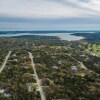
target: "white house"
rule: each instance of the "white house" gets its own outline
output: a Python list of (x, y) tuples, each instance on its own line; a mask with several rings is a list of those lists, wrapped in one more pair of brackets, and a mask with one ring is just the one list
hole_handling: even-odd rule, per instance
[(52, 69), (58, 69), (58, 66), (52, 66)]
[(4, 96), (7, 97), (11, 97), (11, 94), (9, 93), (4, 93)]
[(13, 54), (12, 57), (16, 57), (16, 54)]
[(75, 72), (77, 72), (78, 71), (77, 66), (71, 66), (71, 70)]
[(0, 87), (0, 94), (4, 93), (4, 89), (1, 89)]

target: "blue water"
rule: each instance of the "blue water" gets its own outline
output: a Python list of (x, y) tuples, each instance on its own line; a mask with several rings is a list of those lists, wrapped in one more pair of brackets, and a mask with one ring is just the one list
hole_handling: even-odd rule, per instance
[(46, 36), (56, 36), (60, 38), (62, 40), (66, 40), (71, 41), (83, 39), (85, 38), (81, 36), (75, 36), (70, 34), (77, 33), (95, 33), (95, 31), (0, 31), (0, 37), (7, 37), (20, 36), (29, 35), (33, 35)]
[(71, 41), (83, 39), (83, 37), (79, 36), (70, 35), (73, 33), (15, 33), (17, 34), (11, 33), (7, 33), (9, 34), (0, 34), (0, 37), (7, 37), (20, 36), (29, 35), (33, 35), (46, 36), (56, 36), (60, 38), (62, 40), (66, 40)]

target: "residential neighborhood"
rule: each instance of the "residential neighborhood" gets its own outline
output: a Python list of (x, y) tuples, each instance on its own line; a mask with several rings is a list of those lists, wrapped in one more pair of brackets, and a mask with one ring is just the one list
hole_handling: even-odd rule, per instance
[[(55, 40), (55, 44), (46, 44), (40, 45), (39, 40), (36, 44), (33, 40), (20, 39), (8, 38), (10, 39), (5, 38), (1, 38), (0, 41), (3, 41), (1, 42), (0, 43), (0, 73), (0, 100), (52, 100), (81, 100), (86, 99), (90, 100), (94, 97), (94, 100), (99, 100), (100, 86), (100, 62), (99, 64), (100, 58), (97, 56), (95, 56), (88, 53), (89, 52), (88, 47), (89, 43), (87, 43), (83, 41), (79, 42), (80, 41), (72, 42), (67, 42), (67, 41), (62, 45), (58, 46), (56, 41)], [(27, 44), (25, 44), (25, 41), (27, 41)], [(4, 49), (7, 48), (6, 50)]]

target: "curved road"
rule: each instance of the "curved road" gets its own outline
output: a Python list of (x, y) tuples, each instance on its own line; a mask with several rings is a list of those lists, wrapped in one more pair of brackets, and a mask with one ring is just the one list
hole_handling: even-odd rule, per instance
[(32, 65), (36, 79), (40, 93), (41, 97), (42, 100), (46, 100), (45, 94), (44, 93), (39, 79), (36, 71), (35, 65), (33, 59), (34, 58), (32, 54), (32, 53), (29, 52), (29, 56), (31, 60)]
[(5, 57), (5, 60), (1, 68), (0, 69), (0, 74), (2, 72), (5, 67), (9, 57), (12, 51), (9, 51), (8, 55)]

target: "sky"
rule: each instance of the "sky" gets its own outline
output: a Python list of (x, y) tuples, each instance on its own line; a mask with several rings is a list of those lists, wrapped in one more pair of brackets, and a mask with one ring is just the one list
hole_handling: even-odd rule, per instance
[(100, 0), (0, 0), (0, 30), (99, 30), (100, 26)]

